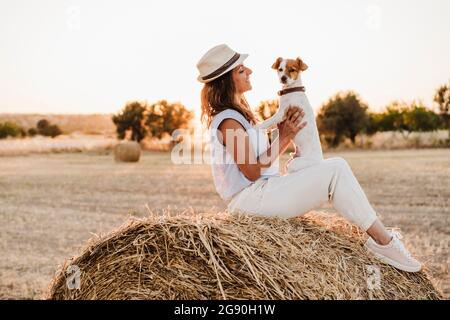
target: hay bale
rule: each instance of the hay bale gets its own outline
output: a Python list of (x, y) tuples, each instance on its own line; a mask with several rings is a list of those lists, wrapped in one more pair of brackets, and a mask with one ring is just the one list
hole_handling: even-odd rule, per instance
[[(134, 219), (108, 235), (91, 240), (86, 249), (77, 257), (66, 262), (49, 287), (48, 299), (438, 299), (442, 296), (435, 288), (425, 272), (412, 274), (399, 271), (389, 266), (381, 264), (363, 249), (364, 235), (354, 226), (339, 218), (315, 213), (289, 220), (242, 215), (216, 214), (184, 214), (175, 216), (166, 213), (162, 216), (154, 215), (144, 219)], [(71, 265), (77, 265), (81, 270), (80, 289), (69, 290), (67, 284), (68, 276), (66, 272)], [(368, 266), (379, 265), (381, 278), (378, 286), (368, 286)]]
[(114, 150), (115, 161), (120, 162), (138, 162), (141, 154), (141, 148), (139, 143), (134, 141), (123, 141), (116, 145), (116, 146)]

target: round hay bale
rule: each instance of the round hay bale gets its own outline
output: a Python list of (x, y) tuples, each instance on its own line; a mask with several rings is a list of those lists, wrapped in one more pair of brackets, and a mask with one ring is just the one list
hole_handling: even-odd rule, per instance
[[(166, 211), (164, 215), (152, 215), (144, 219), (133, 219), (110, 234), (92, 239), (80, 255), (66, 262), (49, 287), (47, 298), (52, 299), (441, 299), (441, 294), (433, 285), (425, 271), (418, 273), (406, 273), (380, 263), (363, 249), (364, 237), (358, 228), (334, 216), (312, 213), (302, 217), (289, 220), (223, 213), (169, 215)], [(79, 269), (79, 290), (67, 285), (73, 282), (73, 266)]]
[(135, 162), (139, 161), (141, 153), (141, 148), (139, 143), (134, 141), (123, 141), (116, 145), (115, 149), (114, 150), (115, 161), (120, 162)]

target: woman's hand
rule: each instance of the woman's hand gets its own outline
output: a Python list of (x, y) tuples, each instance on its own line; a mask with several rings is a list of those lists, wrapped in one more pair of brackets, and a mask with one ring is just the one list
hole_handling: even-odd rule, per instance
[(289, 106), (285, 113), (285, 119), (277, 125), (279, 132), (279, 137), (281, 142), (290, 142), (300, 130), (306, 126), (307, 122), (300, 123), (302, 119), (305, 114), (301, 107), (293, 106)]

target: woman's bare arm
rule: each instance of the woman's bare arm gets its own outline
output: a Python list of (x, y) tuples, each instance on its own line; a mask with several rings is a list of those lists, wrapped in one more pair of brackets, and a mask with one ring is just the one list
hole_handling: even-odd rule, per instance
[(279, 156), (285, 152), (296, 133), (306, 125), (306, 122), (299, 124), (304, 113), (297, 110), (297, 109), (291, 108), (286, 112), (286, 120), (278, 125), (279, 133), (278, 137), (274, 140), (266, 151), (258, 157), (254, 153), (248, 134), (238, 121), (231, 119), (226, 119), (220, 124), (219, 129), (222, 135), (222, 141), (229, 153), (233, 155), (234, 160), (243, 174), (251, 181), (256, 181), (261, 175), (262, 169), (270, 167), (276, 160)]

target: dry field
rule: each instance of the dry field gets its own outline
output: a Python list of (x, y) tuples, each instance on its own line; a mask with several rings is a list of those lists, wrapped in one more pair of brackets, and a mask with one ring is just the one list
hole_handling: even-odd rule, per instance
[(26, 130), (30, 128), (35, 128), (38, 121), (42, 119), (47, 119), (50, 123), (58, 125), (64, 133), (69, 134), (75, 132), (82, 132), (86, 134), (93, 134), (114, 135), (115, 131), (115, 127), (110, 114), (28, 114), (0, 113), (0, 122), (4, 122), (9, 121), (18, 124)]
[(90, 135), (73, 133), (69, 135), (61, 135), (55, 138), (45, 137), (38, 135), (34, 137), (29, 137), (22, 139), (4, 139), (0, 140), (0, 156), (9, 156), (13, 155), (17, 156), (22, 155), (26, 155), (42, 153), (64, 153), (87, 152), (101, 152), (113, 149), (118, 142), (117, 138), (110, 138), (100, 135)]
[[(39, 299), (56, 271), (59, 264), (76, 252), (92, 234), (106, 232), (120, 225), (131, 215), (144, 216), (148, 209), (158, 211), (168, 207), (177, 210), (192, 208), (196, 211), (214, 211), (223, 210), (225, 206), (215, 192), (208, 165), (171, 165), (169, 153), (146, 152), (138, 164), (117, 164), (110, 153), (85, 152), (69, 154), (44, 154), (0, 157), (0, 278), (0, 299), (27, 298)], [(401, 228), (408, 246), (429, 267), (446, 297), (450, 298), (449, 257), (450, 223), (450, 149), (424, 149), (420, 150), (375, 151), (350, 151), (335, 153), (326, 153), (325, 157), (342, 156), (349, 162), (373, 206), (387, 225)], [(326, 203), (320, 210), (333, 211)]]

